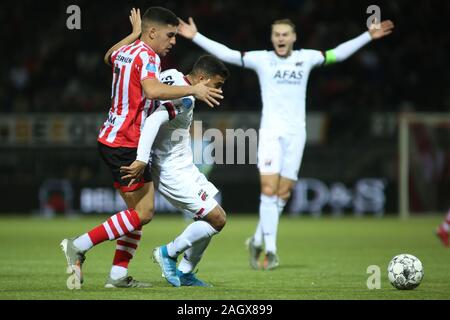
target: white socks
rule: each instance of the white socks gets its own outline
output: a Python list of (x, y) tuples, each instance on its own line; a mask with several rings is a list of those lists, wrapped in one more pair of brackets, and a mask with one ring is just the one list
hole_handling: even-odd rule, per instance
[[(279, 218), (287, 202), (281, 198), (275, 196), (271, 197), (261, 194), (260, 214), (260, 218), (254, 236), (254, 245), (257, 247), (262, 247), (263, 243), (263, 232), (262, 223), (263, 219), (270, 225), (269, 232), (274, 234), (268, 236), (269, 246), (266, 241), (266, 237), (264, 237), (264, 241), (266, 245), (266, 252), (268, 251), (274, 253), (276, 252), (276, 235), (278, 227)], [(277, 217), (274, 217), (274, 201), (276, 202), (276, 206), (278, 214)]]
[(283, 211), (285, 206), (286, 206), (287, 201), (279, 197), (278, 198), (277, 203), (279, 215), (281, 215)]
[(253, 237), (253, 244), (257, 247), (262, 247), (263, 243), (263, 233), (262, 229), (261, 218), (259, 218), (257, 227), (255, 233)]
[(90, 238), (87, 232), (84, 234), (75, 239), (73, 244), (80, 250), (82, 251), (86, 251), (92, 248), (93, 247), (93, 243)]
[(263, 233), (263, 237), (265, 245), (265, 251), (275, 253), (276, 251), (276, 236), (278, 224), (279, 217), (278, 208), (277, 202), (278, 198), (277, 196), (267, 196), (261, 193), (260, 213), (260, 217), (261, 225)]
[(194, 246), (193, 246), (185, 251), (183, 258), (180, 263), (178, 267), (179, 270), (184, 273), (188, 273), (193, 272), (195, 268), (201, 259), (205, 250), (211, 241), (211, 237), (198, 241)]
[(110, 272), (110, 276), (113, 280), (117, 280), (126, 276), (127, 276), (128, 272), (128, 269), (120, 266), (117, 266), (113, 265)]
[(173, 241), (167, 245), (168, 253), (170, 257), (176, 257), (182, 253), (186, 250), (190, 248), (198, 242), (205, 239), (210, 238), (214, 235), (218, 233), (210, 224), (204, 221), (195, 221), (186, 228), (181, 235), (180, 235)]

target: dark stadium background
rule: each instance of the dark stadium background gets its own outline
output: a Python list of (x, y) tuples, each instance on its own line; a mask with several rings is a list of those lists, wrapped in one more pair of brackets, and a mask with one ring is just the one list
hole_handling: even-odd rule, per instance
[[(271, 49), (270, 25), (273, 20), (288, 17), (297, 25), (298, 40), (295, 48), (329, 49), (363, 32), (367, 18), (366, 8), (373, 3), (379, 5), (383, 19), (392, 19), (396, 26), (393, 35), (376, 43), (372, 43), (343, 63), (312, 72), (308, 85), (307, 112), (320, 112), (323, 128), (316, 142), (307, 145), (300, 176), (321, 180), (327, 186), (339, 182), (352, 190), (361, 178), (377, 178), (383, 181), (386, 200), (384, 211), (388, 213), (398, 212), (398, 144), (396, 115), (405, 111), (446, 112), (450, 110), (448, 17), (450, 12), (450, 1), (379, 1), (281, 0), (268, 2), (209, 0), (177, 1), (18, 1), (1, 3), (0, 18), (2, 34), (2, 70), (0, 74), (0, 119), (14, 119), (14, 130), (31, 130), (24, 135), (39, 136), (46, 119), (51, 116), (76, 117), (70, 131), (83, 142), (60, 146), (50, 143), (44, 138), (8, 143), (12, 126), (0, 125), (0, 175), (1, 213), (39, 211), (39, 193), (45, 183), (57, 182), (47, 195), (47, 207), (54, 211), (79, 210), (81, 189), (86, 188), (109, 188), (112, 180), (95, 147), (96, 129), (82, 123), (97, 115), (106, 116), (109, 102), (111, 72), (101, 59), (108, 48), (131, 31), (127, 15), (132, 7), (146, 8), (155, 5), (165, 6), (184, 19), (193, 15), (200, 32), (237, 50)], [(259, 189), (257, 169), (254, 165), (218, 165), (212, 170), (211, 179), (223, 192), (224, 207), (230, 212), (257, 212)], [(261, 108), (259, 89), (256, 75), (252, 71), (230, 66), (231, 77), (224, 87), (226, 97), (220, 108), (212, 111), (200, 103), (195, 110), (222, 114), (224, 118), (245, 112), (255, 112), (249, 123), (257, 127)], [(163, 62), (163, 68), (176, 67), (186, 73), (202, 51), (195, 45), (180, 37), (175, 48)], [(450, 154), (447, 148), (441, 169), (432, 179), (438, 190), (435, 210), (442, 211), (449, 207)], [(81, 8), (81, 30), (67, 30), (66, 25), (66, 8), (73, 3)], [(17, 117), (31, 117), (42, 121), (30, 127), (22, 127)], [(73, 192), (71, 197), (62, 202), (61, 192), (68, 185)], [(414, 210), (423, 210), (421, 203), (413, 203)], [(330, 211), (329, 206), (324, 206), (324, 212)], [(351, 206), (344, 211), (353, 212)]]

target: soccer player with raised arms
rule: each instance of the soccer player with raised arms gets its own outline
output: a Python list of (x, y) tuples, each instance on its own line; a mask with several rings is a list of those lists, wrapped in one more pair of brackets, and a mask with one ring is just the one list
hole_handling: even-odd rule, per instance
[[(194, 270), (210, 242), (211, 238), (222, 230), (226, 222), (226, 213), (214, 198), (218, 191), (216, 187), (211, 183), (207, 179), (194, 164), (191, 146), (190, 128), (192, 123), (195, 99), (192, 95), (181, 99), (164, 101), (159, 102), (157, 108), (146, 120), (139, 142), (136, 160), (132, 165), (122, 167), (122, 171), (127, 174), (123, 178), (133, 180), (142, 176), (147, 165), (152, 151), (151, 172), (157, 189), (172, 205), (190, 215), (195, 221), (189, 225), (175, 240), (166, 245), (156, 248), (153, 253), (154, 261), (159, 263), (166, 280), (175, 287), (184, 286), (210, 286), (195, 276)], [(206, 55), (199, 58), (194, 65), (192, 71), (186, 76), (174, 69), (167, 70), (161, 73), (161, 81), (170, 85), (189, 86), (208, 80), (206, 85), (220, 90), (230, 73), (222, 61), (210, 55)], [(177, 270), (177, 257), (184, 253)]]
[(265, 251), (264, 269), (268, 270), (276, 268), (279, 264), (276, 242), (279, 217), (297, 180), (306, 140), (305, 105), (307, 83), (310, 72), (315, 67), (328, 65), (345, 60), (362, 47), (373, 40), (382, 38), (390, 34), (395, 26), (388, 20), (370, 27), (368, 31), (326, 52), (307, 49), (294, 50), (293, 46), (297, 39), (296, 27), (289, 19), (275, 20), (272, 25), (271, 39), (274, 51), (264, 50), (241, 52), (209, 39), (198, 31), (193, 19), (189, 17), (189, 24), (180, 19), (179, 34), (191, 40), (202, 48), (225, 62), (251, 69), (256, 72), (259, 80), (263, 105), (258, 148), (258, 166), (260, 174), (261, 189), (259, 213), (259, 221), (254, 236), (247, 240), (250, 256), (250, 266), (255, 269), (260, 269), (259, 259), (264, 247)]
[(165, 56), (175, 44), (179, 21), (175, 14), (165, 8), (151, 7), (146, 11), (141, 19), (139, 10), (132, 9), (130, 18), (133, 28), (132, 34), (113, 46), (105, 55), (105, 62), (112, 65), (113, 76), (111, 105), (107, 119), (100, 130), (98, 138), (98, 148), (101, 156), (111, 171), (114, 181), (114, 185), (119, 191), (127, 206), (126, 210), (117, 213), (98, 226), (76, 238), (62, 240), (61, 246), (67, 260), (68, 272), (74, 274), (80, 283), (83, 283), (82, 267), (86, 252), (106, 240), (118, 240), (112, 268), (105, 286), (111, 288), (145, 287), (149, 285), (135, 280), (128, 275), (128, 265), (138, 246), (142, 232), (142, 226), (150, 222), (154, 213), (154, 188), (149, 167), (146, 167), (141, 178), (130, 182), (122, 177), (119, 167), (131, 164), (136, 158), (138, 143), (147, 116), (155, 109), (155, 99), (175, 99), (192, 95), (212, 106), (219, 103), (216, 99), (221, 99), (220, 90), (206, 86), (207, 81), (200, 82), (194, 86), (170, 86), (159, 81), (160, 67), (160, 56)]

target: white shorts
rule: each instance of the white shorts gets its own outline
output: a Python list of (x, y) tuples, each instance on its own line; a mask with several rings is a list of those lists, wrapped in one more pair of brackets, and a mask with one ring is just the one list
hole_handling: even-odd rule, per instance
[(272, 131), (261, 129), (260, 131), (258, 149), (258, 167), (261, 175), (265, 175), (278, 174), (282, 177), (292, 180), (297, 181), (306, 141), (306, 131), (304, 131), (299, 134), (278, 134)]
[(162, 169), (156, 165), (152, 165), (152, 178), (156, 189), (175, 207), (190, 215), (194, 219), (200, 219), (204, 217), (218, 205), (214, 197), (218, 192), (218, 189), (200, 172), (194, 164), (180, 168)]

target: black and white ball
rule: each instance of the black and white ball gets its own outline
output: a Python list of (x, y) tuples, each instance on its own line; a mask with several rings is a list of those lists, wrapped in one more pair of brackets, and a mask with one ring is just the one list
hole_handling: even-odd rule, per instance
[(400, 290), (410, 290), (416, 288), (421, 282), (423, 278), (424, 274), (423, 266), (420, 260), (416, 257), (412, 255), (408, 254), (401, 254), (392, 258), (388, 266), (388, 277), (391, 284), (396, 288)]

